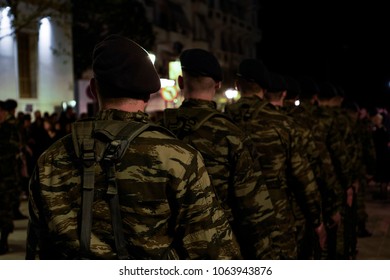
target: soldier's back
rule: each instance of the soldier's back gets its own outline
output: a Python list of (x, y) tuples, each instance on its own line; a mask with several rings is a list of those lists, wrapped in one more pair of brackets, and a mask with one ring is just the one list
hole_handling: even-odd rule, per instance
[[(122, 216), (124, 233), (130, 257), (136, 259), (223, 259), (240, 258), (239, 250), (234, 241), (227, 221), (218, 205), (207, 174), (200, 154), (195, 150), (181, 141), (162, 131), (152, 129), (144, 131), (132, 141), (121, 160), (116, 166), (116, 179)], [(43, 257), (65, 259), (78, 257), (79, 245), (77, 232), (79, 227), (78, 216), (81, 205), (81, 184), (80, 167), (72, 154), (73, 144), (70, 134), (54, 144), (40, 157), (36, 174), (31, 186), (35, 199), (34, 212), (36, 216), (43, 215), (49, 222), (50, 236), (55, 237), (47, 243), (51, 246)], [(109, 206), (105, 198), (107, 187), (105, 175), (98, 163), (95, 167), (95, 194), (93, 206), (93, 215), (91, 251), (95, 258), (115, 258), (114, 244)], [(132, 117), (122, 117), (123, 120), (130, 121)], [(220, 235), (227, 236), (224, 240)]]

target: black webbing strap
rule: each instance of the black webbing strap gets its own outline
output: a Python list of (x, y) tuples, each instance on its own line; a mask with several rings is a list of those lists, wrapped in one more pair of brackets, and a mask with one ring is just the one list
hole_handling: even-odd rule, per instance
[(127, 249), (127, 245), (124, 236), (122, 221), (119, 201), (118, 190), (116, 181), (115, 176), (115, 163), (111, 162), (110, 166), (107, 172), (108, 188), (107, 193), (109, 196), (109, 203), (111, 218), (111, 222), (113, 230), (115, 242), (115, 246), (117, 251), (117, 255), (118, 259), (129, 259), (129, 255)]
[(111, 222), (114, 235), (115, 245), (117, 251), (117, 255), (118, 259), (129, 259), (129, 255), (127, 249), (127, 245), (124, 237), (122, 221), (119, 201), (117, 181), (115, 176), (116, 170), (115, 165), (116, 155), (118, 155), (118, 150), (121, 149), (121, 141), (117, 140), (113, 140), (107, 148), (103, 159), (104, 167), (106, 173), (107, 189), (107, 194), (109, 198), (109, 205), (111, 218)]
[(86, 256), (89, 254), (90, 250), (91, 231), (92, 225), (92, 206), (94, 195), (95, 164), (94, 143), (94, 139), (84, 139), (82, 146), (82, 158), (84, 163), (83, 166), (83, 184), (82, 207), (82, 219), (81, 223), (80, 240), (80, 250), (81, 256)]

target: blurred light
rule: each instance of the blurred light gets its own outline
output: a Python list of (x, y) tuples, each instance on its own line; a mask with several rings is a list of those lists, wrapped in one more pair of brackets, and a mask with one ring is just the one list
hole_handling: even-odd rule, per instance
[(7, 7), (3, 9), (0, 9), (1, 12), (0, 17), (1, 15), (0, 22), (0, 51), (2, 55), (7, 56), (12, 56), (13, 44), (13, 40), (12, 36), (8, 36), (12, 34), (11, 17), (9, 14), (10, 8), (11, 7)]
[(296, 105), (294, 106), (299, 106), (300, 104), (300, 100), (295, 100), (294, 104)]
[(0, 9), (1, 10), (1, 14), (0, 31), (0, 37), (4, 37), (5, 36), (10, 35), (11, 31), (11, 19), (9, 15), (10, 7), (7, 7), (3, 9)]
[(171, 87), (175, 85), (175, 81), (173, 80), (162, 78), (160, 79), (161, 87), (163, 88), (167, 87)]
[(178, 76), (182, 75), (182, 73), (180, 61), (170, 61), (169, 64), (169, 79), (176, 81), (178, 77)]
[(148, 53), (149, 57), (153, 64), (154, 64), (156, 60), (156, 56), (153, 54), (152, 53)]
[(225, 96), (229, 99), (235, 99), (238, 95), (238, 91), (234, 89), (227, 89), (225, 92)]
[(162, 98), (166, 101), (174, 101), (178, 95), (178, 94), (177, 90), (173, 87), (164, 87), (166, 88), (162, 88), (161, 93)]
[(46, 62), (50, 62), (51, 60), (52, 53), (51, 48), (51, 40), (52, 34), (50, 18), (49, 17), (45, 17), (40, 20), (39, 39), (39, 52), (40, 60)]
[(77, 102), (74, 100), (70, 100), (68, 103), (69, 106), (74, 107), (76, 106)]

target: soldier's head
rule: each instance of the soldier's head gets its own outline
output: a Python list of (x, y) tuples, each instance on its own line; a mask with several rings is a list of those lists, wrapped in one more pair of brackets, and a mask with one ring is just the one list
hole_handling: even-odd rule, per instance
[(286, 81), (287, 85), (287, 91), (286, 100), (298, 100), (301, 93), (301, 88), (299, 83), (298, 80), (290, 76), (287, 75), (283, 77)]
[(299, 83), (301, 91), (299, 96), (300, 100), (312, 100), (319, 92), (319, 88), (317, 83), (312, 77), (306, 76), (301, 76), (297, 78), (297, 79)]
[(93, 62), (92, 66), (94, 77), (90, 83), (92, 94), (97, 95), (99, 102), (109, 99), (111, 100), (120, 99), (129, 99), (141, 100), (145, 102), (149, 100), (151, 94), (160, 90), (160, 79), (150, 58), (148, 52), (135, 42), (127, 38), (117, 35), (111, 35), (96, 45), (93, 52)]
[(236, 85), (239, 91), (244, 95), (260, 94), (262, 98), (265, 93), (269, 86), (269, 74), (268, 70), (261, 60), (255, 59), (244, 59), (240, 64), (238, 68)]
[(17, 101), (13, 99), (8, 99), (5, 101), (5, 105), (6, 109), (10, 115), (14, 116), (16, 111), (16, 109), (18, 105)]
[(189, 49), (183, 51), (180, 56), (180, 60), (183, 76), (179, 76), (178, 80), (179, 86), (184, 92), (187, 98), (211, 99), (217, 90), (221, 87), (221, 83), (223, 76), (221, 67), (216, 57), (210, 52), (203, 49), (195, 48)]
[[(265, 93), (265, 97), (271, 102), (277, 102), (281, 101), (282, 102), (286, 95), (287, 89), (287, 83), (283, 75), (282, 75), (278, 73), (269, 71), (269, 86), (267, 92)], [(279, 104), (280, 106), (283, 104)]]
[(317, 97), (320, 104), (320, 105), (335, 106), (340, 106), (341, 104), (342, 99), (339, 98), (336, 87), (330, 82), (326, 81), (327, 82), (321, 82), (317, 85), (319, 85), (319, 91)]

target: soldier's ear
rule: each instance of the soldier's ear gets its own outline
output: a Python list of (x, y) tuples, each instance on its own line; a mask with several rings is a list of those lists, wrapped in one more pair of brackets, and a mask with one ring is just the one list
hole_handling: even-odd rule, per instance
[(184, 83), (183, 78), (180, 74), (178, 77), (178, 84), (180, 89), (183, 89), (184, 87)]
[(216, 84), (215, 82), (215, 90), (219, 90), (221, 88), (222, 84), (221, 82), (217, 82)]

